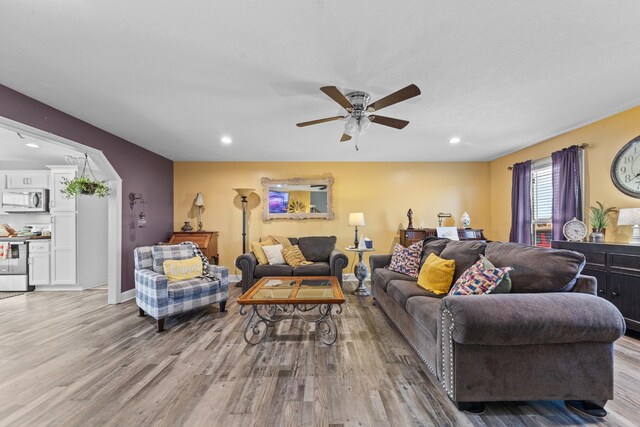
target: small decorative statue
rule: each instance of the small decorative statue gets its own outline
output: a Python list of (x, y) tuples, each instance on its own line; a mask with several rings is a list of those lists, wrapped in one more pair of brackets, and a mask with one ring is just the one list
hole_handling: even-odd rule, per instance
[(412, 222), (413, 213), (411, 208), (410, 208), (407, 213), (408, 220), (408, 224), (407, 229), (412, 229), (414, 228)]

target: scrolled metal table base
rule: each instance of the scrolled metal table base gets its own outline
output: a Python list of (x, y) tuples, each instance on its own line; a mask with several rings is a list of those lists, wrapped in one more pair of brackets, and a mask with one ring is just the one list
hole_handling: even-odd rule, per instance
[[(267, 334), (269, 327), (273, 327), (279, 322), (284, 320), (291, 319), (294, 315), (299, 318), (308, 323), (316, 323), (316, 332), (321, 342), (327, 345), (331, 345), (336, 342), (338, 335), (337, 327), (333, 319), (333, 314), (339, 314), (343, 311), (341, 305), (325, 304), (317, 304), (313, 305), (301, 304), (262, 304), (258, 305), (253, 305), (247, 310), (247, 306), (242, 305), (240, 309), (240, 314), (244, 316), (250, 313), (250, 316), (245, 325), (244, 332), (244, 340), (250, 345), (255, 345), (266, 339)], [(307, 314), (317, 309), (319, 310), (312, 315)]]

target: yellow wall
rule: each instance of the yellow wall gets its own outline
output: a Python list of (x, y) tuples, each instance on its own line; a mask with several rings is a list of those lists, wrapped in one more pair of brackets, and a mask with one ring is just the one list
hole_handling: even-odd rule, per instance
[[(599, 201), (608, 206), (615, 206), (619, 208), (640, 207), (640, 200), (625, 195), (614, 186), (610, 178), (611, 163), (617, 152), (628, 142), (640, 134), (640, 106), (626, 111), (511, 154), (491, 162), (490, 167), (491, 197), (492, 204), (491, 217), (491, 227), (488, 234), (494, 239), (507, 241), (509, 237), (511, 218), (511, 171), (506, 170), (508, 166), (521, 161), (538, 159), (549, 156), (554, 151), (573, 145), (585, 143), (589, 144), (585, 154), (585, 207), (589, 207)], [(613, 242), (629, 242), (631, 234), (631, 227), (615, 227), (616, 217), (612, 217), (612, 225), (607, 228), (606, 241)]]
[(437, 226), (437, 212), (451, 212), (452, 216), (444, 225), (458, 225), (460, 217), (465, 209), (472, 218), (472, 226), (489, 228), (490, 221), (490, 207), (486, 195), (489, 184), (489, 163), (311, 163), (174, 162), (174, 229), (179, 230), (185, 220), (197, 225), (197, 212), (192, 206), (196, 193), (203, 192), (205, 198), (204, 229), (220, 232), (219, 241), (220, 263), (229, 267), (230, 273), (234, 272), (235, 258), (242, 253), (242, 215), (234, 188), (241, 187), (255, 188), (257, 194), (251, 198), (251, 204), (255, 206), (258, 194), (262, 198), (261, 177), (278, 178), (307, 178), (330, 174), (334, 177), (334, 220), (287, 220), (261, 221), (262, 203), (250, 210), (248, 235), (250, 241), (255, 241), (261, 236), (271, 234), (291, 236), (334, 235), (338, 237), (338, 248), (344, 248), (353, 243), (354, 229), (347, 225), (349, 212), (364, 212), (366, 225), (359, 230), (373, 241), (378, 253), (390, 253), (394, 243), (398, 241), (398, 229), (407, 225), (406, 211), (412, 207), (414, 227), (419, 227), (421, 219), (427, 227)]

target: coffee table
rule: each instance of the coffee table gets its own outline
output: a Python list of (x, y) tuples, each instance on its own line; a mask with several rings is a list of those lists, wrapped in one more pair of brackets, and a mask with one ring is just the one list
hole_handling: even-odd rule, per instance
[(244, 327), (244, 339), (250, 345), (255, 345), (266, 339), (268, 329), (283, 320), (290, 319), (295, 316), (307, 322), (316, 324), (316, 332), (321, 342), (331, 346), (337, 339), (338, 331), (333, 319), (333, 314), (340, 314), (342, 310), (341, 305), (346, 301), (336, 276), (315, 276), (289, 277), (263, 277), (251, 288), (238, 299), (237, 303), (241, 306), (240, 311), (241, 315), (251, 314)]

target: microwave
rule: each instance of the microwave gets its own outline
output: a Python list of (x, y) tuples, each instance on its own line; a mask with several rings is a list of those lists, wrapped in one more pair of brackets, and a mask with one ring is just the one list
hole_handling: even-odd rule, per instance
[(37, 213), (48, 212), (49, 208), (49, 189), (16, 189), (14, 190), (4, 190), (2, 193), (2, 210), (8, 213), (18, 213), (35, 212)]

